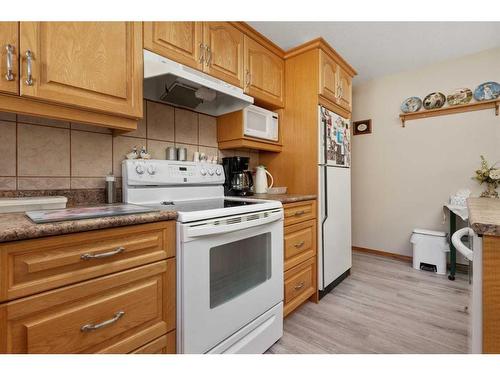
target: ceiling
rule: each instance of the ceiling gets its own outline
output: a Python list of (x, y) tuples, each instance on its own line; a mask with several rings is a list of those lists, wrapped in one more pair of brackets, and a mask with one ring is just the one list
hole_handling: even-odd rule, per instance
[(253, 27), (285, 50), (289, 49), (315, 38), (321, 36), (345, 58), (357, 71), (359, 75), (354, 79), (354, 84), (367, 80), (420, 67), (441, 61), (493, 48), (500, 47), (500, 22), (247, 22)]

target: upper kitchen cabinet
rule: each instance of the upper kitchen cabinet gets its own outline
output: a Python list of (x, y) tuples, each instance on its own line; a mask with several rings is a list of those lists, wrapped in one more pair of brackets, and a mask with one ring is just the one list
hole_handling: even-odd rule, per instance
[(280, 108), (284, 106), (284, 61), (281, 55), (282, 51), (246, 24), (241, 22), (144, 22), (144, 48), (172, 60), (199, 70), (233, 85), (244, 89), (245, 93), (254, 97), (257, 104), (273, 108)]
[(320, 94), (331, 101), (336, 102), (339, 92), (339, 78), (338, 74), (339, 68), (337, 63), (330, 57), (324, 52), (320, 50), (319, 52), (320, 54)]
[(320, 82), (319, 93), (325, 98), (338, 105), (351, 113), (352, 107), (352, 73), (348, 72), (346, 68), (342, 68), (336, 60), (323, 50), (319, 50), (320, 76), (319, 75)]
[(20, 94), (27, 97), (98, 111), (132, 117), (142, 117), (142, 89), (143, 81), (142, 44), (142, 26), (140, 22), (21, 22), (20, 29), (21, 73)]
[(274, 107), (284, 107), (284, 87), (285, 65), (284, 60), (266, 47), (245, 35), (245, 54), (244, 58), (245, 62), (245, 92), (254, 97), (257, 103), (262, 102)]
[(339, 81), (339, 89), (338, 104), (342, 107), (346, 109), (350, 112), (352, 111), (352, 76), (344, 69), (340, 68), (338, 73)]
[(243, 71), (244, 35), (239, 29), (226, 22), (205, 22), (203, 25), (203, 37), (205, 50), (204, 65), (204, 71), (209, 74), (236, 86), (243, 87)]
[(284, 56), (286, 73), (285, 81), (286, 102), (282, 117), (284, 126), (280, 138), (282, 146), (282, 152), (273, 154), (265, 152), (259, 153), (259, 162), (265, 165), (273, 174), (275, 184), (281, 186), (288, 186), (288, 193), (309, 194), (318, 194), (318, 185), (319, 177), (317, 168), (319, 148), (317, 128), (320, 119), (318, 104), (339, 115), (351, 119), (351, 87), (352, 77), (356, 75), (356, 71), (322, 38), (318, 38), (287, 51)]
[(15, 94), (19, 94), (19, 63), (18, 59), (19, 53), (19, 37), (18, 33), (19, 29), (19, 22), (0, 22), (0, 92), (10, 93)]
[(199, 69), (203, 69), (203, 63), (204, 49), (202, 33), (203, 31), (203, 22), (144, 22), (143, 26), (144, 32), (144, 48), (175, 61), (188, 66)]

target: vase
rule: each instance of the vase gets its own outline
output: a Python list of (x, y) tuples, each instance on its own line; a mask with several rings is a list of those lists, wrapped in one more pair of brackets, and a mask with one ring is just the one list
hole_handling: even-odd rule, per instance
[(489, 183), (487, 184), (487, 188), (481, 195), (481, 197), (492, 198), (499, 198), (499, 194), (496, 190), (496, 184)]

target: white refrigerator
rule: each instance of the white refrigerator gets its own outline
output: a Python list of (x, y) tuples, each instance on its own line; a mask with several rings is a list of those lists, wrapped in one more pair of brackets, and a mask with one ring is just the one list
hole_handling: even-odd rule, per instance
[(318, 128), (319, 144), (318, 166), (319, 170), (319, 194), (318, 215), (319, 219), (318, 242), (318, 285), (321, 298), (347, 276), (352, 265), (351, 230), (351, 177), (350, 173), (351, 157), (351, 121), (319, 105), (319, 124)]

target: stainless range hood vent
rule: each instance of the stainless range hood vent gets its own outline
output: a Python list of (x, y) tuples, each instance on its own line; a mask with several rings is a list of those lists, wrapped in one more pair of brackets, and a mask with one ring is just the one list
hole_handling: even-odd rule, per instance
[(204, 101), (196, 97), (196, 93), (197, 89), (193, 87), (183, 84), (179, 82), (174, 82), (169, 88), (165, 87), (165, 92), (161, 95), (159, 99), (169, 104), (172, 104), (192, 109), (196, 108), (199, 105)]
[(210, 76), (204, 73), (178, 63), (144, 49), (144, 97), (151, 100), (162, 101), (172, 105), (190, 109), (199, 112), (215, 116), (237, 111), (253, 104), (253, 98), (243, 93), (242, 89)]

